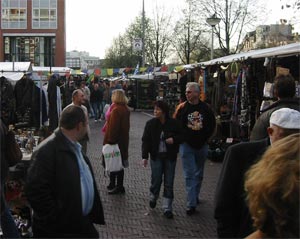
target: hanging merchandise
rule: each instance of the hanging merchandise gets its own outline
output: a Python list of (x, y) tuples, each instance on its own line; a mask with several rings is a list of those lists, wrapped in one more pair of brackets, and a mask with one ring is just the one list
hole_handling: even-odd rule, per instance
[(237, 137), (239, 137), (239, 122), (238, 118), (240, 111), (240, 107), (241, 89), (241, 85), (242, 73), (240, 73), (237, 78), (236, 81), (235, 91), (234, 96), (233, 104), (231, 117), (230, 136), (234, 138)]
[(244, 138), (248, 138), (249, 131), (248, 133), (248, 131), (250, 124), (249, 111), (250, 113), (249, 106), (249, 96), (247, 80), (247, 74), (248, 68), (244, 67), (241, 74), (242, 75), (241, 84), (241, 110), (239, 120), (240, 125), (241, 129), (241, 137)]
[(237, 62), (233, 62), (232, 64), (231, 62), (230, 69), (231, 77), (234, 78), (235, 78), (239, 75), (241, 68), (241, 64)]
[(263, 92), (263, 96), (269, 98), (273, 98), (273, 83), (267, 82), (265, 82)]

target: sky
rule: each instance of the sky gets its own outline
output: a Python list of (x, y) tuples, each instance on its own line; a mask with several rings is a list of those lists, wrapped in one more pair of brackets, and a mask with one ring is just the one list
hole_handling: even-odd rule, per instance
[[(142, 4), (143, 0), (66, 0), (66, 27), (67, 51), (73, 51), (73, 50), (89, 52), (90, 56), (94, 56), (104, 58), (105, 54), (105, 50), (111, 46), (113, 39), (124, 33), (126, 29), (142, 11)], [(278, 19), (283, 18), (297, 22), (297, 26), (300, 26), (300, 21), (294, 20), (295, 16), (294, 12), (287, 10), (280, 10), (281, 0), (262, 0), (267, 4), (268, 12), (263, 20), (264, 24), (275, 24)], [(176, 15), (180, 10), (184, 4), (184, 0), (144, 0), (146, 15), (151, 16), (157, 3), (172, 13)], [(294, 0), (283, 0), (289, 3)], [(300, 16), (299, 11), (298, 9), (298, 15)]]

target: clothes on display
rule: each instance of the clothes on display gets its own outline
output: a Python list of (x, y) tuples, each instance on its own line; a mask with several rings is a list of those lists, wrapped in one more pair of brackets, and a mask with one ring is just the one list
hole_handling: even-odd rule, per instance
[(15, 99), (14, 90), (12, 85), (10, 81), (6, 78), (2, 76), (0, 79), (0, 87), (1, 107), (0, 105), (1, 113), (1, 117), (3, 121), (7, 126), (8, 124), (9, 126), (10, 122), (14, 122), (15, 116), (14, 114), (15, 110), (15, 103), (16, 105)]

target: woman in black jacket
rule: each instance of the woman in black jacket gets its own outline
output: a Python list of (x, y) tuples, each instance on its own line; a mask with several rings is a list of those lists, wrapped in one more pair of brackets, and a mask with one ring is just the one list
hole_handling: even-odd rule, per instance
[(163, 177), (164, 179), (163, 208), (165, 218), (173, 218), (172, 208), (173, 196), (174, 198), (173, 188), (176, 164), (177, 154), (179, 149), (179, 145), (181, 141), (181, 129), (180, 122), (169, 117), (169, 108), (166, 102), (160, 101), (156, 101), (154, 105), (154, 118), (149, 120), (146, 124), (142, 138), (142, 150), (143, 166), (146, 167), (148, 163), (148, 158), (150, 154), (151, 175), (150, 198), (150, 202), (149, 204), (151, 208), (155, 208), (157, 199), (158, 199)]

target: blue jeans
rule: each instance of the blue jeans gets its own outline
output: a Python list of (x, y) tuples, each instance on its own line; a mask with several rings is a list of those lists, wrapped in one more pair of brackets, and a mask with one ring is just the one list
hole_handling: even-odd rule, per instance
[(173, 188), (176, 164), (176, 160), (161, 159), (157, 158), (156, 160), (150, 160), (151, 170), (151, 177), (150, 196), (150, 200), (155, 201), (158, 199), (162, 182), (162, 179), (164, 182), (163, 203), (163, 207), (164, 211), (172, 211), (172, 204), (174, 196)]
[(208, 153), (208, 145), (206, 144), (200, 149), (195, 149), (190, 146), (186, 143), (180, 144), (180, 154), (182, 161), (184, 175), (186, 187), (187, 197), (187, 208), (196, 207), (197, 203), (198, 195), (199, 195), (202, 183), (204, 172), (205, 161)]
[[(20, 238), (20, 235), (16, 226), (15, 222), (7, 205), (5, 203), (5, 207), (3, 208), (1, 208), (1, 219), (0, 219), (2, 231), (3, 233), (3, 238)], [(3, 198), (1, 199), (4, 199), (4, 195)]]
[(95, 120), (96, 120), (100, 119), (102, 112), (102, 106), (101, 102), (93, 102), (91, 103), (94, 114), (94, 116)]

